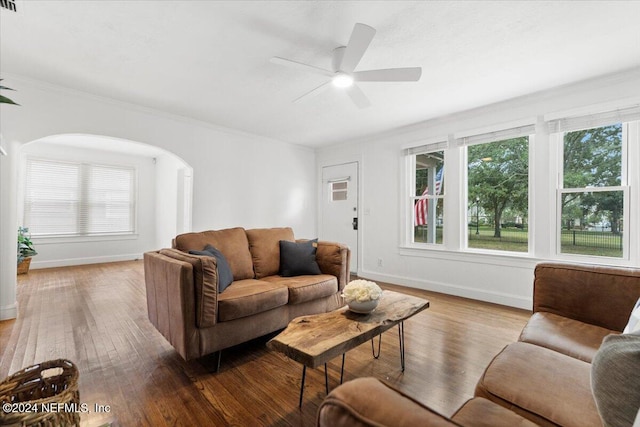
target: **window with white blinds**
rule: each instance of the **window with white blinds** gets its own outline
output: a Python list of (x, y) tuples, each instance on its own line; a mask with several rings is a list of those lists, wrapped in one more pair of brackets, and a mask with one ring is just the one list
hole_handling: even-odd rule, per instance
[(131, 234), (135, 232), (135, 168), (92, 164), (67, 162), (45, 159), (27, 158), (26, 183), (24, 205), (24, 225), (29, 228), (32, 236), (80, 236), (114, 234)]

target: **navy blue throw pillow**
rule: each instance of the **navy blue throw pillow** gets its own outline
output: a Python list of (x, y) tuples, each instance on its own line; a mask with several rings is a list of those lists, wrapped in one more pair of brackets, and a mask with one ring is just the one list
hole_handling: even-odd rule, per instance
[(206, 245), (203, 251), (190, 250), (189, 253), (191, 254), (215, 257), (217, 262), (218, 278), (218, 292), (221, 293), (233, 282), (233, 274), (227, 261), (223, 254), (216, 248), (211, 245)]
[(287, 277), (302, 275), (315, 275), (322, 274), (316, 260), (317, 239), (313, 239), (305, 242), (293, 242), (282, 240), (279, 242), (280, 246), (280, 276)]

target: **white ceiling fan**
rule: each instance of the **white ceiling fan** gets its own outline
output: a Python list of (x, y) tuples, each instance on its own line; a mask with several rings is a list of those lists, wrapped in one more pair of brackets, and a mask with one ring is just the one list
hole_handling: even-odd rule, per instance
[(279, 57), (270, 58), (272, 63), (293, 67), (329, 77), (328, 81), (297, 98), (292, 102), (297, 102), (305, 98), (316, 95), (331, 86), (344, 89), (354, 103), (360, 108), (366, 108), (372, 104), (361, 89), (354, 82), (414, 82), (420, 79), (422, 71), (421, 67), (396, 68), (358, 71), (354, 71), (366, 51), (376, 32), (374, 28), (364, 24), (356, 23), (347, 45), (338, 47), (333, 52), (332, 71), (311, 65)]

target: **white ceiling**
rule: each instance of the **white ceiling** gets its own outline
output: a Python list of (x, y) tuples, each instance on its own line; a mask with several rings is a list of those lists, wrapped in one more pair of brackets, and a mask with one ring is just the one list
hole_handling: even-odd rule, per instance
[[(18, 14), (1, 8), (0, 29), (0, 72), (20, 75), (279, 140), (311, 146), (320, 146), (357, 138), (584, 79), (640, 66), (640, 1), (423, 1), (415, 2), (391, 1), (92, 1), (16, 0)], [(330, 91), (293, 105), (292, 100), (323, 82), (325, 78), (269, 63), (270, 56), (280, 56), (330, 69), (332, 49), (347, 43), (355, 22), (367, 23), (378, 31), (357, 70), (415, 66), (424, 67), (419, 83), (360, 83), (373, 105), (369, 109), (358, 110), (343, 93)]]

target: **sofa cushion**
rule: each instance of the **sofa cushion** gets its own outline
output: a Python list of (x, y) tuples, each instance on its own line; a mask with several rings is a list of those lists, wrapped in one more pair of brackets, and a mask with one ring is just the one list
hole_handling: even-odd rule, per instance
[(336, 277), (331, 275), (305, 275), (301, 276), (290, 277), (272, 276), (266, 277), (261, 280), (268, 282), (286, 286), (289, 293), (289, 304), (297, 304), (318, 299), (332, 295), (338, 292), (338, 282)]
[(262, 281), (251, 279), (236, 281), (222, 294), (218, 295), (218, 319), (220, 322), (227, 321), (249, 316), (276, 308), (287, 304), (288, 300), (288, 292), (287, 287), (281, 284)]
[[(635, 302), (640, 295), (638, 288), (640, 280), (640, 269), (545, 262), (536, 265), (534, 282), (533, 307), (534, 312), (542, 311), (549, 312), (613, 330), (623, 331)], [(606, 304), (601, 300), (606, 294)]]
[(294, 234), (291, 228), (287, 227), (285, 228), (276, 228), (254, 229), (246, 230), (246, 235), (248, 239), (250, 252), (256, 279), (260, 279), (264, 277), (274, 275), (279, 273), (280, 265), (280, 240), (294, 241)]
[(536, 427), (536, 424), (503, 407), (483, 398), (476, 397), (467, 401), (452, 417), (452, 420), (459, 424), (464, 426), (485, 427)]
[(198, 232), (186, 233), (179, 235), (174, 239), (175, 243), (175, 248), (185, 252), (192, 250), (201, 250), (208, 244), (218, 249), (225, 257), (228, 262), (232, 272), (234, 280), (250, 279), (254, 277), (253, 266), (246, 233), (243, 228), (238, 227), (236, 228)]
[(316, 260), (317, 243), (317, 239), (300, 242), (293, 242), (282, 240), (279, 242), (280, 248), (280, 269), (279, 273), (281, 276), (288, 277), (303, 275), (314, 275), (321, 274), (321, 271)]
[(359, 378), (347, 382), (332, 390), (322, 403), (317, 413), (317, 425), (321, 427), (345, 426), (354, 427), (378, 427), (385, 426), (404, 427), (427, 426), (434, 427), (455, 426), (459, 425), (432, 410), (422, 405), (410, 397), (402, 393), (374, 378)]
[(517, 342), (509, 345), (493, 359), (476, 386), (476, 396), (486, 398), (510, 409), (537, 424), (544, 425), (554, 424), (570, 427), (599, 426), (601, 422), (590, 387), (590, 364), (567, 355), (539, 346), (523, 342)]
[(521, 333), (519, 341), (527, 342), (551, 349), (584, 361), (590, 362), (597, 351), (604, 337), (612, 333), (618, 332), (592, 325), (548, 312), (538, 312), (533, 314)]
[(615, 426), (629, 426), (633, 424), (640, 407), (640, 335), (632, 333), (620, 335), (611, 335), (605, 338), (600, 349), (595, 356), (592, 364), (591, 381), (594, 397), (603, 423), (606, 427)]
[(227, 261), (223, 254), (218, 249), (208, 244), (202, 251), (196, 251), (190, 250), (189, 253), (196, 255), (210, 256), (215, 258), (218, 272), (218, 292), (223, 292), (233, 281), (233, 274)]
[(208, 256), (191, 255), (176, 249), (163, 249), (159, 251), (160, 254), (177, 260), (189, 262), (192, 266), (193, 270), (196, 316), (196, 325), (200, 328), (205, 328), (215, 325), (217, 317), (217, 291), (218, 283), (216, 262), (215, 258)]

